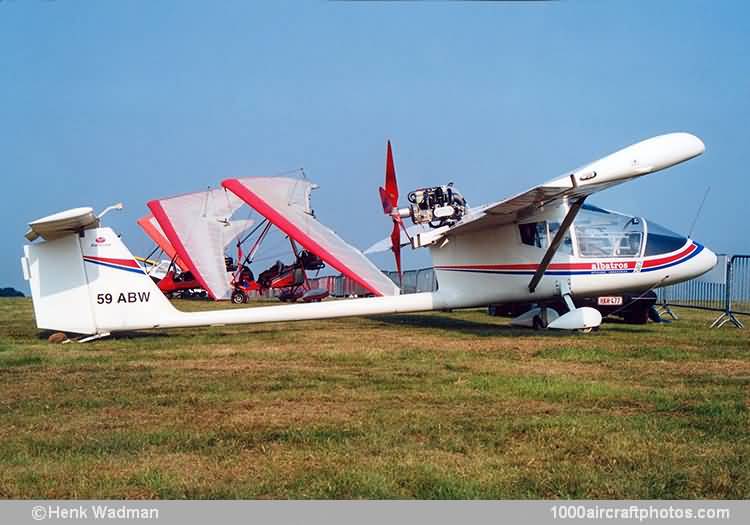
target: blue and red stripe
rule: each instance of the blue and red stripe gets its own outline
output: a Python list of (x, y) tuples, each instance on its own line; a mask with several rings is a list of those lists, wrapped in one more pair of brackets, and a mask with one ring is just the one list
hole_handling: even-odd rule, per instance
[(87, 262), (111, 268), (143, 274), (143, 270), (135, 260), (131, 259), (124, 259), (108, 258), (92, 256), (83, 256), (84, 261)]
[[(635, 273), (638, 266), (637, 259), (625, 260), (564, 263), (551, 263), (544, 275), (591, 275), (631, 273)], [(536, 262), (525, 264), (470, 265), (435, 266), (435, 270), (442, 270), (475, 273), (486, 273), (508, 275), (533, 275), (539, 266)], [(667, 268), (683, 263), (697, 255), (703, 250), (703, 246), (697, 243), (692, 242), (686, 248), (671, 256), (643, 260), (640, 272), (650, 272)]]

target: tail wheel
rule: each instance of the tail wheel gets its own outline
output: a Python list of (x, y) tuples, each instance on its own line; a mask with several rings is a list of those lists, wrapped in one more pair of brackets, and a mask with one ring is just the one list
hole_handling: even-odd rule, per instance
[(242, 304), (246, 302), (247, 301), (247, 297), (245, 293), (240, 290), (234, 290), (231, 296), (231, 300), (233, 304)]

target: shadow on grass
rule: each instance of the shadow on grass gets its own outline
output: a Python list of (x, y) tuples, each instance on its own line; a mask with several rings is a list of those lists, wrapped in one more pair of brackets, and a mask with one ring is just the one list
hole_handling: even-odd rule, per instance
[(629, 324), (623, 321), (614, 322), (607, 320), (601, 324), (602, 329), (611, 332), (634, 334), (651, 334), (655, 333), (653, 329), (646, 328), (647, 325), (637, 325)]
[[(568, 334), (576, 334), (576, 331), (541, 330), (534, 330), (529, 328), (515, 327), (508, 324), (501, 324), (461, 319), (449, 316), (433, 315), (402, 314), (400, 315), (388, 315), (366, 316), (369, 320), (389, 325), (405, 325), (422, 328), (428, 328), (452, 331), (483, 337), (497, 336), (516, 337), (551, 337)], [(638, 334), (655, 333), (648, 325), (635, 325), (620, 321), (612, 322), (608, 319), (602, 326), (601, 330), (612, 332), (632, 334)]]
[[(169, 337), (169, 334), (162, 331), (124, 331), (112, 333), (104, 339), (115, 340), (122, 340), (146, 338), (162, 338)], [(37, 332), (37, 339), (42, 340), (47, 340), (51, 335), (59, 332), (60, 331), (41, 330)], [(66, 333), (71, 340), (76, 340), (89, 337), (89, 335), (76, 334), (72, 333)]]
[(369, 320), (387, 325), (396, 325), (435, 329), (457, 332), (468, 335), (483, 337), (493, 337), (497, 336), (514, 337), (524, 336), (537, 337), (551, 336), (556, 333), (552, 331), (537, 331), (508, 325), (462, 319), (448, 316), (436, 315), (422, 315), (403, 314), (399, 315), (389, 315), (365, 316)]

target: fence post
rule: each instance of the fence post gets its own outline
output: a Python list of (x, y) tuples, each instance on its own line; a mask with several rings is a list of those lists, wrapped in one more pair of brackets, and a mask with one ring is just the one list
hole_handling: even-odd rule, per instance
[(670, 286), (662, 287), (662, 302), (661, 306), (662, 310), (659, 314), (668, 314), (674, 320), (679, 320), (679, 316), (671, 309), (669, 302), (669, 296)]
[(721, 328), (725, 324), (730, 321), (736, 328), (744, 328), (744, 325), (737, 319), (732, 310), (732, 279), (734, 262), (737, 256), (735, 255), (727, 260), (727, 264), (726, 279), (724, 312), (712, 323), (711, 327)]

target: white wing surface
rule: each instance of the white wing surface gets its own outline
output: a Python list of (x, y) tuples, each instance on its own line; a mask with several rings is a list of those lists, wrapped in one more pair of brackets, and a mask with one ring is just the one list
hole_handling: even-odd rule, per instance
[(225, 249), (237, 235), (249, 227), (247, 221), (230, 221), (232, 214), (243, 205), (243, 201), (223, 188), (210, 190), (150, 201), (148, 205), (164, 234), (178, 255), (212, 299), (219, 300), (227, 299), (231, 293), (226, 271), (224, 256)]
[(390, 296), (399, 294), (399, 288), (358, 250), (341, 239), (334, 231), (323, 225), (315, 218), (310, 206), (310, 192), (318, 186), (306, 180), (283, 177), (249, 177), (223, 180), (222, 185), (232, 192), (294, 240), (308, 250), (317, 255), (329, 265), (355, 281), (376, 296)]
[(497, 225), (512, 223), (542, 208), (560, 205), (564, 200), (583, 197), (616, 185), (671, 166), (698, 156), (704, 152), (705, 146), (700, 139), (688, 133), (672, 133), (651, 138), (625, 148), (599, 160), (595, 161), (568, 174), (505, 200), (473, 209), (460, 221), (447, 231), (445, 235), (474, 231)]

